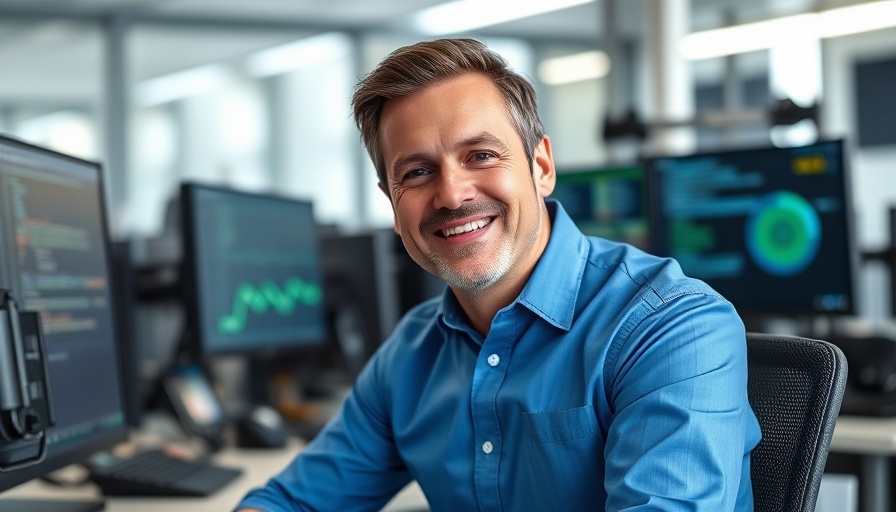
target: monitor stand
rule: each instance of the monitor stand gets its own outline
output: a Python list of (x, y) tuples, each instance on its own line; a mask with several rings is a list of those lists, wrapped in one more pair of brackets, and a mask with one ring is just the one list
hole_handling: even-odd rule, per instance
[(105, 504), (103, 500), (95, 501), (73, 501), (26, 499), (0, 499), (0, 510), (6, 510), (18, 512), (102, 512), (105, 508)]

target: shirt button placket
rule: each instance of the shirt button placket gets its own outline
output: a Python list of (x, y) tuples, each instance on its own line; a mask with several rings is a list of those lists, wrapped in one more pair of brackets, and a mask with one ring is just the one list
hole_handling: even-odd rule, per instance
[(501, 448), (502, 435), (498, 416), (500, 407), (498, 397), (504, 378), (514, 340), (513, 334), (516, 330), (514, 317), (505, 311), (497, 316), (487, 338), (482, 345), (485, 350), (480, 355), (477, 369), (474, 374), (473, 395), (473, 435), (478, 441), (475, 460), (474, 481), (479, 507), (484, 510), (501, 510), (499, 478), (499, 469), (501, 462)]

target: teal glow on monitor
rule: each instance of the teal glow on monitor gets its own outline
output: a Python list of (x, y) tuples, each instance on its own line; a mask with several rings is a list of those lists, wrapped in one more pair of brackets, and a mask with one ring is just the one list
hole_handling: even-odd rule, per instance
[(649, 220), (644, 169), (640, 164), (609, 166), (571, 170), (558, 170), (555, 189), (551, 197), (559, 201), (575, 223), (586, 234), (629, 244), (648, 251), (649, 238)]

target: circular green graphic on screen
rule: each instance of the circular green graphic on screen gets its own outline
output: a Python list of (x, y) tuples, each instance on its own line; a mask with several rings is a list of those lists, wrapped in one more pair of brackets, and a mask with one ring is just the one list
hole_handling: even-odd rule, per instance
[(761, 199), (748, 217), (746, 228), (746, 244), (750, 255), (756, 264), (767, 273), (779, 276), (789, 276), (799, 273), (807, 267), (815, 257), (819, 249), (821, 234), (821, 225), (817, 214), (808, 201), (801, 196), (794, 193), (781, 191), (770, 194)]

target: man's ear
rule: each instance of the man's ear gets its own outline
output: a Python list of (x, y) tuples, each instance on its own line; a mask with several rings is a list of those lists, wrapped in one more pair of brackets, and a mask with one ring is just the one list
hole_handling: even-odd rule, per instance
[(398, 223), (398, 219), (395, 210), (394, 204), (391, 199), (391, 195), (382, 183), (383, 182), (378, 182), (378, 188), (385, 194), (388, 199), (393, 211), (393, 229), (397, 234), (401, 235), (400, 227)]
[(541, 142), (536, 146), (533, 156), (533, 180), (538, 194), (543, 198), (549, 196), (554, 190), (556, 179), (556, 172), (553, 160), (550, 140), (548, 136), (544, 135)]

